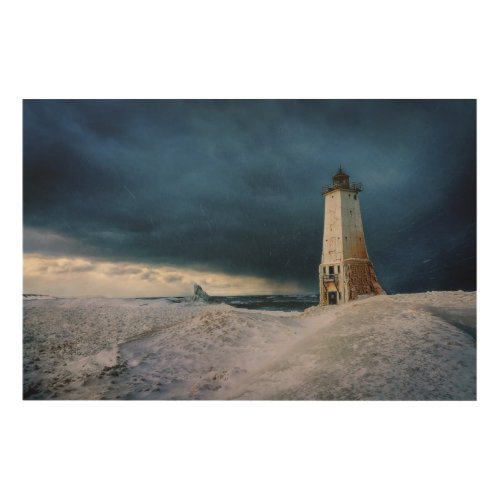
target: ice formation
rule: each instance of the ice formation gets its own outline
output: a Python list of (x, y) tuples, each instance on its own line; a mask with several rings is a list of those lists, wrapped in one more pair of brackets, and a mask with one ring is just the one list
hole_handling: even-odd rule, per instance
[(193, 301), (203, 301), (207, 302), (210, 300), (210, 296), (203, 290), (201, 286), (196, 283), (194, 283), (194, 291), (193, 298), (192, 296)]

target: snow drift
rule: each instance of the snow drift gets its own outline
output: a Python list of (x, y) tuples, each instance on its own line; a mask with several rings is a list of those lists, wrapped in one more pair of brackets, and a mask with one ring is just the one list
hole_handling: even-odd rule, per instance
[(210, 304), (203, 301), (174, 303), (166, 299), (62, 299), (28, 300), (24, 301), (24, 399), (218, 399), (439, 400), (468, 400), (476, 398), (475, 292), (432, 292), (430, 293), (373, 297), (339, 306), (310, 308), (303, 313), (237, 309), (225, 304)]

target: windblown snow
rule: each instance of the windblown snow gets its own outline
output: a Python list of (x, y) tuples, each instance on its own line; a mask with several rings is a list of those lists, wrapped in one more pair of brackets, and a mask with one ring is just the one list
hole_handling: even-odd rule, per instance
[(281, 399), (298, 400), (470, 400), (476, 398), (476, 293), (459, 291), (378, 296), (338, 306), (309, 308), (304, 313), (260, 311), (234, 308), (228, 305), (191, 302), (173, 303), (165, 299), (66, 299), (24, 300), (24, 399), (237, 399), (256, 400)]

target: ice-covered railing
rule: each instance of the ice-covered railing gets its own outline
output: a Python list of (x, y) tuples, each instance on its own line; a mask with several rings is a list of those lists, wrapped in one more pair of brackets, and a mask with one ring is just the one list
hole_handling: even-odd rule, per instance
[(323, 281), (326, 282), (337, 282), (338, 280), (338, 274), (323, 274)]
[(325, 194), (336, 189), (348, 189), (352, 191), (359, 192), (363, 190), (363, 186), (362, 183), (357, 182), (353, 182), (347, 185), (345, 184), (335, 184), (324, 186), (322, 188), (322, 194)]

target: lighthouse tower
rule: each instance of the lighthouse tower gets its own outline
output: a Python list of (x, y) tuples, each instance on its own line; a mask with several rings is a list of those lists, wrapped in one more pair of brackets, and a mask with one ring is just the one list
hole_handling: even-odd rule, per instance
[(362, 190), (362, 184), (350, 182), (349, 177), (340, 167), (333, 179), (332, 185), (323, 187), (322, 192), (324, 199), (324, 230), (322, 258), (319, 270), (320, 305), (324, 305), (345, 303), (362, 295), (375, 295), (385, 293), (378, 282), (373, 265), (369, 259), (365, 241), (360, 211), (359, 194)]

